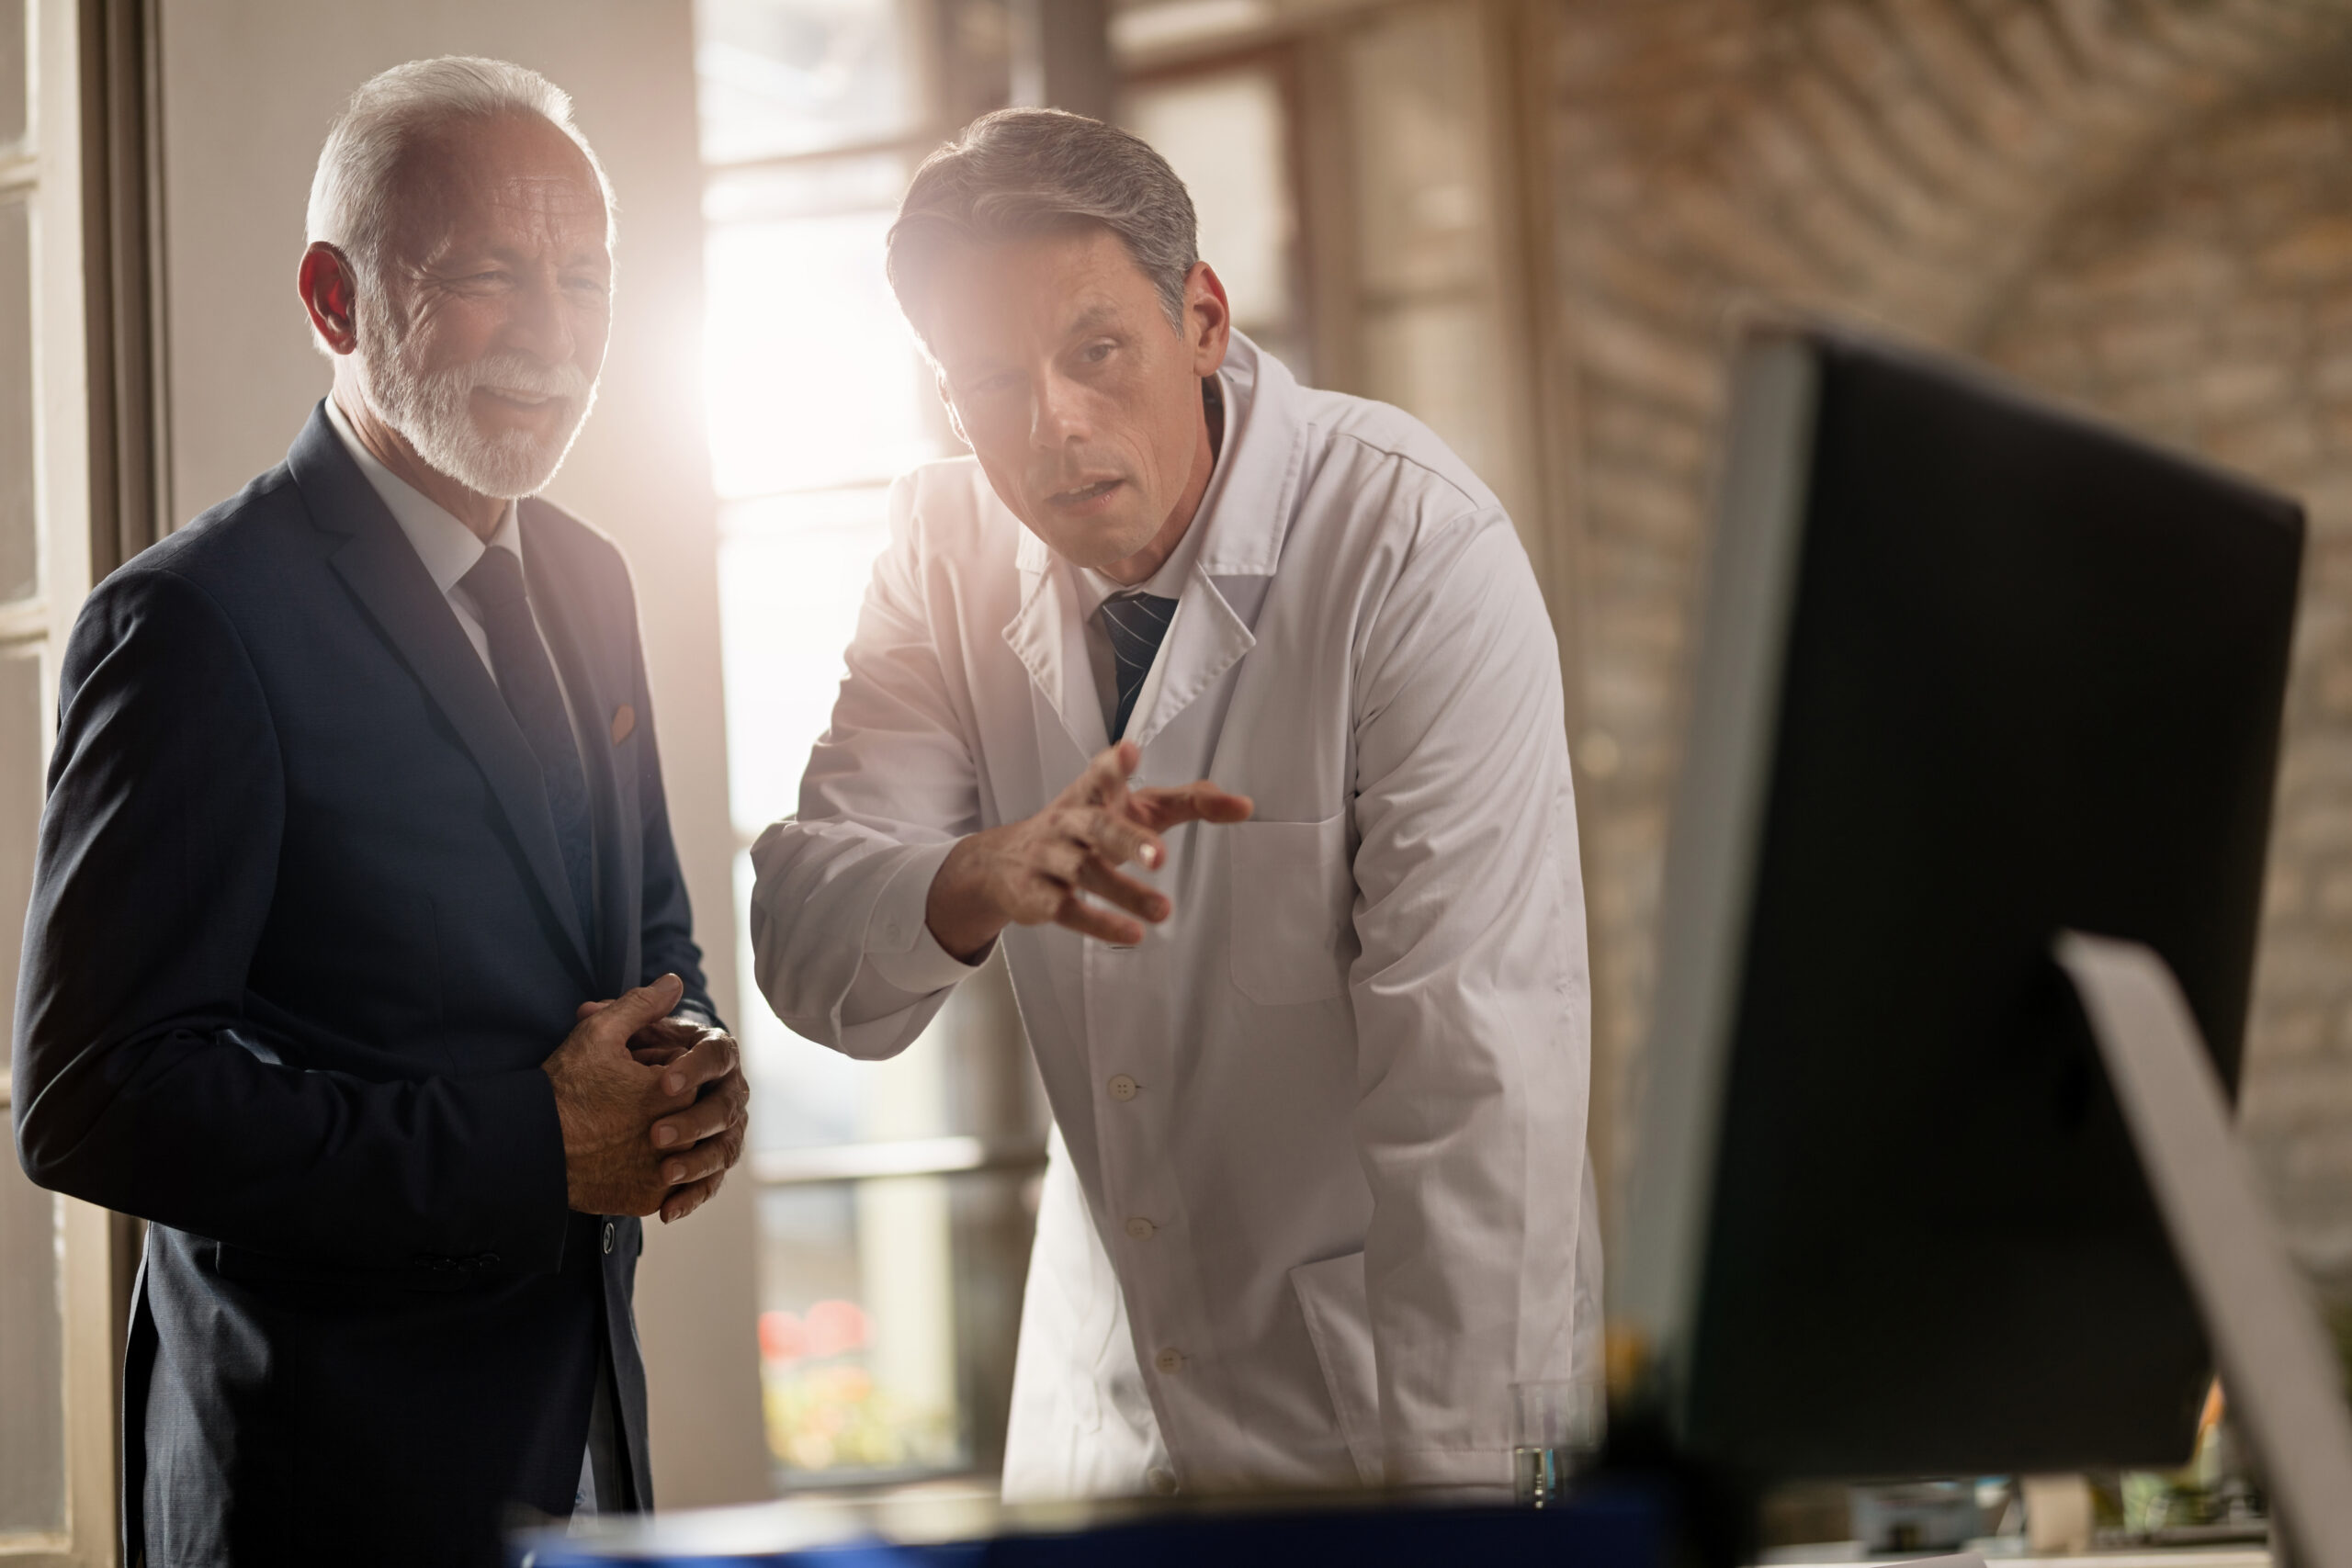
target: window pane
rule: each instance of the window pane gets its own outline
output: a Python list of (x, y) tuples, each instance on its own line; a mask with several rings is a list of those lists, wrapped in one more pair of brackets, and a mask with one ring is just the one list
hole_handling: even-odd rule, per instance
[(27, 0), (0, 0), (0, 146), (18, 141), (25, 137), (29, 93), (29, 46)]
[(704, 159), (720, 164), (883, 138), (910, 130), (917, 96), (910, 76), (907, 8), (898, 0), (696, 0), (697, 75)]
[(38, 590), (34, 457), (34, 380), (31, 336), (31, 296), (29, 211), (26, 201), (0, 198), (0, 602), (27, 598)]
[(857, 211), (894, 213), (910, 175), (909, 160), (898, 152), (835, 156), (782, 167), (764, 166), (715, 173), (704, 189), (704, 216), (713, 225), (806, 219)]
[[(65, 1522), (62, 1330), (56, 1201), (27, 1181), (14, 1157), (0, 1158), (0, 1536), (62, 1529)], [(41, 797), (40, 665), (36, 658), (21, 655), (0, 659), (0, 982), (13, 999), (20, 947), (21, 919), (29, 894), (35, 835)]]
[(799, 782), (811, 748), (826, 728), (874, 562), (887, 543), (886, 488), (875, 487), (732, 503), (721, 508), (720, 595), (732, 806), (739, 832), (747, 837), (796, 808)]
[(1294, 318), (1292, 256), (1294, 227), (1284, 106), (1278, 81), (1271, 69), (1247, 68), (1131, 89), (1123, 112), (1128, 127), (1159, 152), (1184, 182), (1196, 208), (1201, 254), (1224, 282), (1238, 326), (1262, 343), (1288, 333)]
[(916, 399), (933, 395), (920, 374), (916, 346), (887, 283), (883, 243), (893, 214), (884, 209), (808, 220), (713, 225), (707, 242), (708, 319), (706, 355), (715, 478), (722, 497), (739, 497), (884, 480), (933, 455)]
[(1034, 1222), (1035, 1178), (1023, 1174), (977, 1173), (967, 1176), (883, 1179), (771, 1189), (762, 1194), (762, 1356), (768, 1428), (780, 1486), (790, 1489), (908, 1480), (999, 1464), (1023, 1264)]
[(1355, 153), (1358, 249), (1363, 288), (1369, 295), (1481, 285), (1487, 278), (1491, 235), (1484, 139), (1487, 127), (1476, 9), (1464, 6), (1396, 11), (1351, 38), (1345, 55), (1351, 124), (1361, 141)]

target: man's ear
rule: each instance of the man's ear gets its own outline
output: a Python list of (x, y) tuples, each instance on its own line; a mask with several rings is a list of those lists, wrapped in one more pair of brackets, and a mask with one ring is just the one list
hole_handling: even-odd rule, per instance
[(958, 412), (949, 390), (944, 370), (934, 367), (934, 386), (946, 414), (951, 431), (955, 437), (968, 448), (973, 447), (973, 444), (963, 427)]
[(1229, 344), (1232, 329), (1231, 309), (1222, 282), (1206, 262), (1196, 262), (1188, 273), (1185, 283), (1186, 335), (1193, 355), (1193, 373), (1199, 378), (1213, 375), (1221, 367)]
[(298, 274), (298, 288), (317, 336), (334, 353), (342, 356), (355, 352), (358, 342), (356, 312), (357, 289), (355, 270), (340, 248), (322, 241), (311, 243), (303, 254)]

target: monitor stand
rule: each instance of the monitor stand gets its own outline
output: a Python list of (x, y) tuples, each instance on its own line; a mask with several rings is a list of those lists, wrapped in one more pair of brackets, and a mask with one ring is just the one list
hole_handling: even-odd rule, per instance
[(2152, 1191), (2207, 1332), (2233, 1411), (2262, 1469), (2272, 1512), (2273, 1549), (2278, 1562), (2298, 1568), (2352, 1568), (2352, 1416), (2344, 1398), (2345, 1373), (2327, 1341), (2305, 1285), (2292, 1265), (2233, 1129), (2230, 1110), (2192, 1015), (2167, 964), (2144, 944), (2069, 932), (2056, 939), (2055, 955), (2077, 989)]

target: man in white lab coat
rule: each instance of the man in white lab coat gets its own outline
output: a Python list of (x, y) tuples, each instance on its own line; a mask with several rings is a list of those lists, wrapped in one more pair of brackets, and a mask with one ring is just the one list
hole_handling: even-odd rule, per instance
[(1221, 283), (1197, 257), (1190, 197), (1159, 155), (1125, 133), (1053, 110), (1012, 110), (980, 119), (918, 172), (890, 240), (891, 277), (973, 457), (927, 465), (900, 480), (830, 730), (812, 754), (797, 814), (762, 835), (752, 921), (761, 989), (795, 1031), (859, 1058), (901, 1051), (1000, 940), (1058, 1126), (1024, 1306), (1004, 1479), (1008, 1499), (1248, 1487), (1508, 1487), (1514, 1382), (1597, 1377), (1599, 1240), (1585, 1150), (1589, 1053), (1585, 922), (1555, 642), (1525, 555), (1496, 497), (1430, 432), (1393, 407), (1307, 389), (1234, 331)]

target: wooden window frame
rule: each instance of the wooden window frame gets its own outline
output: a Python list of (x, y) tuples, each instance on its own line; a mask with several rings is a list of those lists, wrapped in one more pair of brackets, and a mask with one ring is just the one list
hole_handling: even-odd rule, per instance
[[(90, 586), (167, 529), (160, 479), (165, 447), (161, 403), (160, 200), (154, 0), (29, 0), (28, 157), (1, 161), (0, 180), (32, 204), (39, 589), (33, 597), (0, 608), (0, 652), (38, 660), (42, 691), (41, 751), (53, 747), (59, 666), (70, 627)], [(99, 1568), (119, 1562), (119, 1356), (141, 1241), (138, 1222), (62, 1194), (52, 1199), (59, 1248), (66, 1511), (62, 1531), (0, 1537), (0, 1563), (27, 1568)], [(13, 1087), (0, 1071), (0, 1110), (9, 1109)]]

